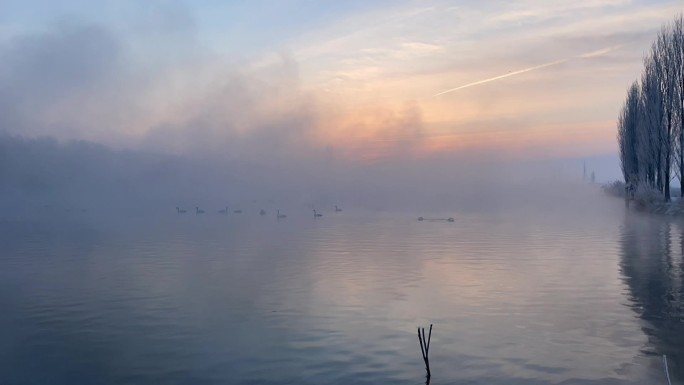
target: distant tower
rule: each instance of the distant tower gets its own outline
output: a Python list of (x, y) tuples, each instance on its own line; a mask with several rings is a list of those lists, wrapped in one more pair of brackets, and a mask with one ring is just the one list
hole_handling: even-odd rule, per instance
[(591, 178), (590, 176), (591, 183), (594, 183), (595, 181), (595, 174), (593, 170), (591, 173)]
[(583, 180), (586, 180), (586, 161), (584, 161), (583, 164)]

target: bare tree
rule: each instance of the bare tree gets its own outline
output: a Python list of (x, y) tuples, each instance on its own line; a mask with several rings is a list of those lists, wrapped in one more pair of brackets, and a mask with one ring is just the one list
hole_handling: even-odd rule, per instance
[(680, 196), (684, 197), (684, 15), (681, 14), (674, 20), (671, 31), (671, 39), (670, 43), (671, 49), (670, 53), (673, 61), (674, 81), (674, 102), (675, 102), (673, 114), (677, 116), (675, 130), (678, 139), (677, 142), (676, 173), (680, 183)]
[(640, 100), (638, 83), (636, 82), (629, 88), (626, 100), (621, 111), (618, 121), (618, 138), (622, 169), (624, 178), (626, 182), (636, 182), (635, 179), (639, 179), (639, 161), (637, 152), (639, 139), (638, 137), (639, 111), (639, 102)]
[(663, 146), (665, 133), (663, 129), (663, 104), (659, 86), (658, 71), (652, 56), (647, 56), (644, 60), (644, 70), (641, 81), (640, 106), (639, 142), (638, 155), (642, 168), (640, 173), (650, 186), (662, 192), (664, 187), (663, 159)]
[(654, 62), (657, 68), (658, 82), (663, 100), (664, 125), (665, 133), (662, 144), (663, 158), (664, 187), (665, 201), (670, 201), (670, 195), (671, 168), (673, 160), (673, 156), (674, 112), (676, 96), (675, 70), (674, 69), (675, 63), (672, 52), (671, 35), (669, 26), (664, 26), (659, 33), (656, 41), (653, 46), (652, 51)]

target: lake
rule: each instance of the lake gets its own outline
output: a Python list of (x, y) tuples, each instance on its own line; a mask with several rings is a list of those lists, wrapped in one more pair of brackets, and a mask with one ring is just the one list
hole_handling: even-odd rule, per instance
[[(623, 202), (594, 191), (581, 193), (582, 198), (535, 205), (435, 213), (372, 211), (348, 208), (337, 214), (328, 209), (316, 220), (308, 207), (282, 207), (288, 218), (277, 222), (272, 207), (264, 218), (253, 207), (240, 214), (177, 215), (175, 210), (147, 215), (105, 215), (93, 209), (86, 213), (54, 212), (0, 219), (0, 385), (39, 384), (422, 384), (426, 379), (415, 327), (434, 325), (430, 354), (433, 384), (666, 384), (661, 355), (668, 354), (673, 384), (684, 380), (684, 227), (680, 222), (626, 211)], [(417, 216), (455, 218), (455, 222), (416, 220)]]

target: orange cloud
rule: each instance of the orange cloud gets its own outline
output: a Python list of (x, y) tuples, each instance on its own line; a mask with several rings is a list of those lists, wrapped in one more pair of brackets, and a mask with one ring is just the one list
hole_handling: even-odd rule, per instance
[(425, 138), (416, 153), (422, 156), (447, 153), (472, 154), (477, 153), (520, 158), (537, 157), (555, 157), (578, 156), (615, 151), (614, 144), (614, 122), (590, 122), (562, 125), (541, 125), (536, 127), (493, 130), (485, 130), (460, 133), (435, 135)]
[(425, 136), (421, 109), (416, 104), (408, 104), (399, 109), (379, 106), (355, 107), (332, 113), (324, 118), (317, 130), (317, 141), (319, 145), (335, 147), (346, 159), (369, 161), (408, 154), (412, 154)]

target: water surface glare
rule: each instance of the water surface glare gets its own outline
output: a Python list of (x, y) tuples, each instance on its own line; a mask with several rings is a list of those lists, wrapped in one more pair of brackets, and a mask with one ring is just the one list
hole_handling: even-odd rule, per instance
[(415, 221), (419, 213), (377, 213), (349, 210), (336, 214), (328, 209), (320, 219), (292, 213), (279, 223), (272, 215), (260, 217), (257, 212), (229, 215), (164, 214), (132, 217), (107, 217), (92, 210), (82, 215), (46, 215), (0, 220), (0, 384), (419, 384), (425, 380), (415, 327), (435, 324), (431, 348), (432, 384), (666, 384), (660, 357), (667, 353), (674, 384), (684, 379), (683, 233), (682, 223), (626, 212), (621, 201), (597, 195), (582, 203), (568, 203), (555, 210), (524, 209), (478, 213), (445, 213), (456, 221)]

